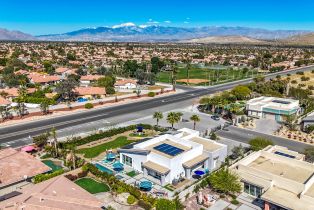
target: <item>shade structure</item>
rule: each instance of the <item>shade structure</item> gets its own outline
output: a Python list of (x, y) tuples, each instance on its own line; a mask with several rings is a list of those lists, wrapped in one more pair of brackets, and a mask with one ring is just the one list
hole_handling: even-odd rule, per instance
[(108, 153), (106, 157), (107, 160), (112, 160), (116, 158), (116, 155), (113, 153)]
[(205, 174), (205, 172), (200, 170), (197, 170), (193, 172), (196, 173), (194, 174), (201, 176)]
[(151, 190), (152, 186), (152, 183), (149, 181), (142, 181), (139, 186), (142, 190), (146, 190), (147, 191)]
[(124, 169), (123, 164), (119, 162), (116, 162), (112, 165), (114, 170), (116, 171), (120, 171)]
[(21, 151), (27, 152), (31, 152), (37, 149), (33, 146), (29, 146), (31, 145), (27, 146), (26, 146), (21, 149)]

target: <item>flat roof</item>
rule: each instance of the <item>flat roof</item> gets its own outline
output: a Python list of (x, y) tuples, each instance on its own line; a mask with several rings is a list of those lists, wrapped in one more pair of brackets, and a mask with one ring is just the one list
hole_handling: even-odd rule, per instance
[(190, 140), (197, 143), (202, 144), (204, 148), (204, 150), (212, 152), (217, 150), (223, 147), (223, 146), (220, 145), (215, 143), (215, 142), (210, 141), (199, 137), (194, 137), (190, 139), (188, 140)]
[(296, 165), (292, 165), (288, 164), (283, 161), (275, 160), (270, 159), (263, 156), (260, 156), (248, 165), (249, 167), (273, 174), (285, 178), (301, 183), (305, 183), (313, 173), (313, 171), (302, 167), (302, 168)]
[(183, 163), (183, 167), (184, 166), (187, 168), (191, 168), (199, 163), (200, 163), (204, 161), (209, 158), (208, 156), (201, 154), (203, 155), (200, 155), (190, 160)]
[(291, 192), (277, 187), (272, 187), (268, 190), (261, 196), (263, 200), (269, 201), (274, 204), (276, 204), (285, 208), (291, 209), (302, 210), (313, 210), (314, 208), (314, 203), (312, 203), (304, 199), (300, 199), (297, 194)]
[(147, 168), (151, 169), (162, 174), (167, 174), (170, 170), (169, 168), (162, 166), (156, 163), (151, 161), (148, 161), (144, 163), (143, 166)]
[(181, 154), (191, 149), (192, 148), (183, 145), (179, 143), (177, 143), (171, 140), (167, 139), (165, 140), (164, 140), (155, 144), (150, 145), (142, 149), (153, 151), (151, 152), (153, 152), (157, 154), (161, 155), (170, 159), (175, 157), (177, 156), (172, 156), (158, 150), (157, 150), (153, 148), (163, 144), (167, 144), (180, 149), (184, 151), (181, 153), (179, 154)]
[(310, 188), (305, 192), (305, 195), (307, 195), (311, 197), (313, 197), (314, 200), (314, 184), (312, 184)]
[(26, 152), (18, 151), (12, 148), (7, 148), (0, 151), (0, 182), (1, 180), (0, 186), (4, 186), (18, 182), (30, 177), (50, 171), (51, 169), (46, 165), (39, 160), (34, 157)]

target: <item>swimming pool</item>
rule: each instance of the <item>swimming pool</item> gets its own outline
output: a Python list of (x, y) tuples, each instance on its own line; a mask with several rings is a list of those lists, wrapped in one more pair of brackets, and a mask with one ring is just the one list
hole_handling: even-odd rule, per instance
[(113, 174), (113, 171), (97, 163), (95, 163), (95, 165), (100, 171), (105, 172), (109, 174)]
[(53, 170), (51, 171), (53, 172), (57, 170), (62, 169), (62, 167), (61, 166), (56, 164), (56, 163), (51, 160), (43, 160), (42, 162)]

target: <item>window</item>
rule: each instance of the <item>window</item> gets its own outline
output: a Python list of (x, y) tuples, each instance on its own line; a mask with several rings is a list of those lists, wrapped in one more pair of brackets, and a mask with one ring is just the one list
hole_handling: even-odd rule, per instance
[(255, 197), (260, 197), (262, 193), (262, 188), (259, 187), (248, 183), (244, 183), (244, 192)]
[(132, 158), (129, 157), (125, 155), (122, 156), (122, 161), (125, 165), (132, 166)]

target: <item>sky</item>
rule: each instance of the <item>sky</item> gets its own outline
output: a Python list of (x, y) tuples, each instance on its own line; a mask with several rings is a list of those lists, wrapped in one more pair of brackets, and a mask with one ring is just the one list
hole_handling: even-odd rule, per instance
[(1, 0), (0, 5), (0, 28), (5, 28), (11, 30), (17, 30), (34, 35), (38, 35), (58, 33), (63, 33), (89, 27), (110, 26), (131, 22), (137, 25), (154, 25), (175, 26), (190, 27), (213, 26), (240, 26), (270, 29), (314, 30), (314, 0), (201, 0), (92, 0)]

